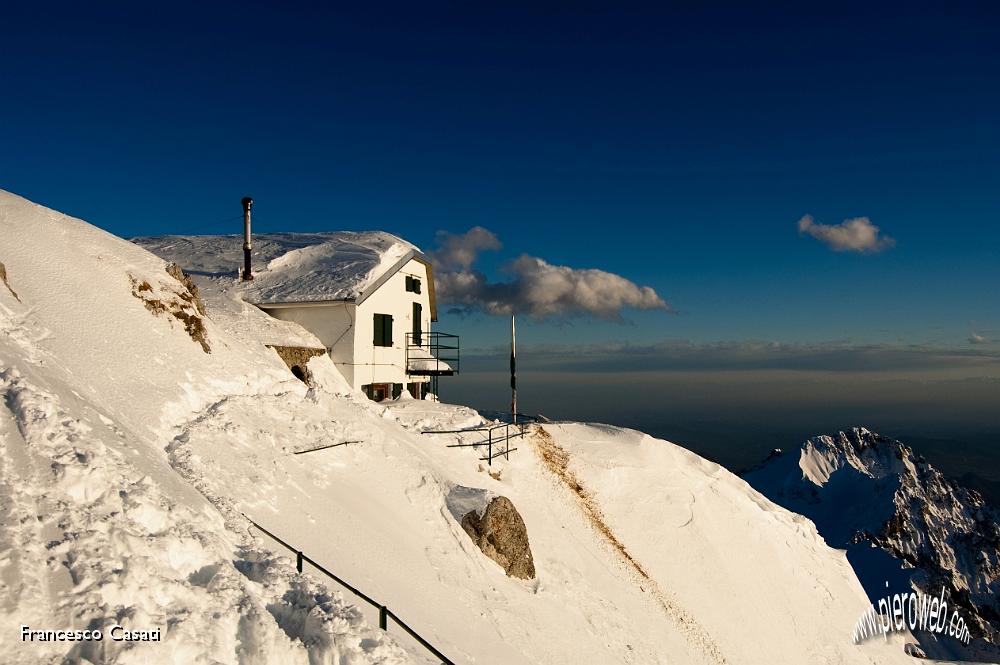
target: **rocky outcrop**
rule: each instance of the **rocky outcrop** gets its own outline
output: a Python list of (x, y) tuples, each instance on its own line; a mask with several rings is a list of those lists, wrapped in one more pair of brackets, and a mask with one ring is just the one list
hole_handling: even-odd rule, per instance
[(20, 299), (18, 295), (11, 286), (8, 280), (5, 265), (0, 261), (0, 280), (13, 296), (16, 299), (20, 302)]
[(497, 496), (490, 501), (481, 514), (474, 510), (465, 514), (461, 521), (461, 526), (485, 555), (499, 564), (508, 576), (523, 579), (534, 579), (535, 571), (526, 528), (522, 518), (510, 500), (502, 496)]
[(183, 271), (177, 263), (171, 262), (166, 265), (166, 272), (177, 280), (185, 287), (186, 291), (180, 294), (183, 299), (193, 305), (199, 314), (203, 316), (206, 314), (204, 306), (200, 297), (199, 291), (197, 286), (189, 275)]
[(172, 263), (167, 265), (166, 272), (177, 282), (169, 283), (154, 279), (155, 285), (148, 280), (138, 278), (131, 274), (128, 275), (132, 286), (132, 295), (142, 301), (147, 310), (157, 316), (167, 314), (180, 321), (188, 335), (201, 346), (205, 353), (211, 353), (205, 322), (205, 310), (193, 281), (176, 264)]

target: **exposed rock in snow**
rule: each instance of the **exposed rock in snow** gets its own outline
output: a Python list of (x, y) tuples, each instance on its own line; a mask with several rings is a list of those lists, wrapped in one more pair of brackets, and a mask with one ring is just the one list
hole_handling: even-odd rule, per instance
[(492, 499), (483, 511), (471, 510), (462, 517), (461, 526), (485, 555), (499, 564), (508, 576), (523, 579), (532, 579), (536, 576), (527, 531), (523, 520), (511, 501), (507, 497), (499, 496)]
[(129, 277), (132, 288), (132, 295), (141, 301), (146, 308), (155, 315), (167, 314), (181, 322), (185, 330), (192, 339), (200, 345), (205, 353), (211, 352), (204, 320), (204, 308), (197, 294), (197, 289), (174, 264), (169, 264), (166, 272), (180, 283), (180, 290), (162, 280), (157, 280), (155, 289), (147, 279), (140, 280), (130, 274)]
[[(817, 436), (805, 442), (798, 453), (773, 456), (756, 469), (745, 474), (745, 479), (773, 500), (812, 519), (829, 544), (846, 549), (870, 597), (877, 598), (884, 592), (886, 582), (911, 585), (927, 594), (938, 594), (943, 586), (949, 599), (962, 609), (974, 637), (982, 638), (967, 647), (917, 633), (921, 648), (933, 657), (985, 660), (1000, 658), (1000, 563), (1000, 513), (986, 503), (980, 493), (959, 486), (902, 443), (861, 427), (832, 436)], [(872, 547), (892, 557), (876, 556)]]
[(190, 296), (190, 301), (195, 307), (199, 314), (204, 315), (207, 313), (201, 300), (198, 288), (189, 275), (176, 263), (168, 263), (166, 267), (166, 272), (179, 281), (186, 291)]
[(11, 286), (8, 279), (5, 265), (0, 261), (0, 280), (3, 284), (18, 301), (20, 300), (17, 294)]

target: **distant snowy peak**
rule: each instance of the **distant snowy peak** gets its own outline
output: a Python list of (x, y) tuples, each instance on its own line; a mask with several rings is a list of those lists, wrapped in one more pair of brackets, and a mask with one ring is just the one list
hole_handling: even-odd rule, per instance
[[(378, 231), (355, 232), (339, 231), (318, 233), (282, 233), (254, 234), (252, 260), (254, 280), (245, 286), (245, 299), (256, 304), (291, 302), (350, 300), (359, 298), (382, 277), (410, 258), (421, 254), (417, 247), (389, 233)], [(243, 261), (242, 236), (232, 235), (210, 236), (162, 236), (133, 238), (134, 242), (166, 260), (177, 263), (188, 273), (204, 277), (235, 276)]]
[(901, 473), (903, 469), (902, 461), (909, 451), (902, 443), (873, 432), (860, 426), (847, 432), (840, 431), (836, 436), (823, 435), (811, 438), (802, 446), (799, 463), (803, 476), (819, 486), (825, 485), (835, 471), (847, 465), (873, 478), (881, 478)]
[[(947, 477), (901, 442), (860, 427), (844, 432), (810, 438), (801, 446), (797, 460), (793, 454), (772, 454), (764, 463), (744, 474), (744, 479), (766, 496), (789, 509), (811, 518), (830, 546), (846, 548), (867, 543), (894, 557), (908, 572), (912, 584), (928, 592), (944, 586), (959, 605), (967, 609), (979, 635), (995, 645), (1000, 644), (1000, 512), (986, 503), (980, 492), (963, 487)], [(866, 570), (856, 570), (868, 590), (872, 584), (882, 585), (881, 572), (866, 580)]]

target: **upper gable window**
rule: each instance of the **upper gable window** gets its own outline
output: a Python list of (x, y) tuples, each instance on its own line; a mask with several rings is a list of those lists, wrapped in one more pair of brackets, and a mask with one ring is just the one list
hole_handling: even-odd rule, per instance
[(421, 294), (421, 279), (411, 276), (406, 276), (406, 291)]

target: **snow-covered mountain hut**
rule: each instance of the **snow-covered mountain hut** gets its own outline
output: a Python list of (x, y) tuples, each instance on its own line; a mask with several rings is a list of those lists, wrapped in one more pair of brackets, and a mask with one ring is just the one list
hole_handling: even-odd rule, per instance
[(430, 330), (437, 317), (433, 268), (430, 259), (412, 244), (386, 232), (260, 233), (253, 236), (253, 281), (239, 281), (237, 272), (242, 262), (241, 236), (169, 236), (138, 238), (133, 240), (156, 254), (179, 265), (206, 289), (230, 292), (277, 319), (297, 323), (317, 337), (325, 349), (311, 349), (287, 345), (282, 339), (265, 340), (300, 378), (310, 354), (327, 352), (350, 385), (376, 400), (399, 396), (405, 388), (416, 399), (437, 391), (437, 377), (455, 374), (458, 368), (458, 337)]

